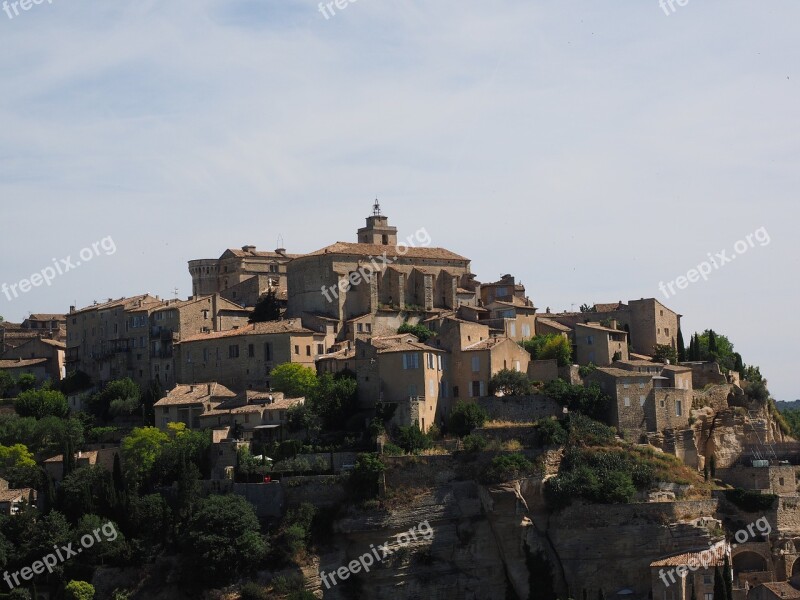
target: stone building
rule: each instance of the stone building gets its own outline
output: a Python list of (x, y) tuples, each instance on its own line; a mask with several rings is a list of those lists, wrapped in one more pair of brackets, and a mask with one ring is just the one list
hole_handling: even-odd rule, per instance
[(189, 270), (192, 277), (193, 296), (201, 296), (219, 294), (243, 306), (253, 306), (259, 297), (270, 287), (278, 288), (285, 298), (287, 265), (296, 255), (287, 254), (285, 248), (279, 248), (272, 252), (258, 250), (252, 245), (247, 245), (239, 249), (227, 249), (218, 259), (201, 259), (189, 261)]
[(389, 226), (387, 217), (380, 214), (380, 208), (376, 205), (373, 215), (367, 218), (366, 226), (358, 230), (358, 243), (338, 242), (314, 252), (294, 258), (287, 266), (287, 284), (289, 292), (287, 317), (326, 317), (336, 320), (342, 339), (348, 330), (346, 324), (353, 319), (360, 318), (369, 323), (371, 331), (376, 335), (393, 333), (404, 318), (397, 315), (404, 313), (422, 314), (439, 309), (453, 309), (458, 307), (459, 290), (473, 284), (469, 259), (445, 249), (426, 246), (431, 241), (423, 228), (403, 240), (398, 240), (395, 228)]
[[(646, 433), (687, 428), (690, 414), (693, 389), (673, 387), (676, 380), (649, 372), (618, 368), (615, 363), (612, 367), (600, 367), (585, 377), (585, 384), (596, 382), (605, 393), (612, 398), (610, 421), (621, 434), (634, 441), (639, 441)], [(679, 379), (678, 383), (682, 384), (686, 379)]]
[(55, 314), (33, 313), (21, 323), (0, 322), (0, 358), (6, 352), (31, 340), (40, 338), (51, 339), (62, 343), (66, 341), (66, 319), (64, 314)]
[(578, 365), (587, 365), (591, 363), (598, 366), (607, 366), (617, 360), (628, 360), (628, 347), (627, 332), (615, 328), (616, 322), (611, 322), (612, 327), (606, 327), (597, 322), (575, 323), (574, 330), (575, 360)]
[(298, 318), (279, 321), (253, 324), (227, 331), (214, 332), (185, 337), (174, 345), (176, 349), (175, 364), (178, 382), (188, 384), (203, 381), (216, 381), (236, 391), (248, 389), (269, 389), (271, 384), (270, 377), (271, 370), (277, 365), (290, 362), (303, 364), (314, 370), (316, 357), (325, 354), (333, 341), (327, 334), (303, 327)]
[(574, 313), (545, 313), (537, 318), (543, 318), (572, 327), (577, 323), (597, 322), (608, 323), (615, 320), (629, 335), (629, 342), (636, 353), (652, 356), (656, 344), (669, 345), (677, 350), (677, 335), (680, 324), (680, 315), (666, 307), (654, 298), (644, 299), (632, 300), (626, 304), (621, 302), (606, 304), (596, 304), (591, 311)]
[(17, 347), (8, 349), (2, 356), (3, 361), (19, 361), (44, 360), (44, 368), (44, 377), (39, 380), (49, 380), (57, 383), (66, 376), (66, 368), (65, 355), (66, 347), (65, 343), (47, 337), (35, 337), (26, 341)]
[(689, 600), (693, 598), (700, 600), (713, 600), (715, 571), (723, 568), (726, 554), (730, 558), (730, 552), (729, 545), (723, 540), (710, 548), (677, 554), (654, 561), (650, 564), (652, 592), (652, 599), (657, 600)]
[(215, 382), (202, 383), (185, 385), (177, 385), (154, 404), (155, 418), (155, 426), (166, 432), (170, 423), (184, 423), (189, 430), (200, 428), (200, 416), (205, 412), (211, 410), (217, 406), (226, 399), (236, 397), (235, 393), (226, 387)]

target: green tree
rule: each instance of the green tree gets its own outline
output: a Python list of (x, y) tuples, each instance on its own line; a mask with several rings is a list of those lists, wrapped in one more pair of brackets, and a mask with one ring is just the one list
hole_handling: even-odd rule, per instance
[(725, 585), (723, 581), (722, 576), (718, 567), (715, 570), (714, 582), (713, 595), (713, 600), (726, 600), (726, 594)]
[(274, 368), (270, 375), (273, 387), (277, 390), (282, 392), (288, 397), (294, 398), (301, 397), (309, 397), (316, 389), (318, 385), (317, 376), (313, 369), (297, 363), (283, 363)]
[(112, 416), (112, 405), (114, 405), (116, 414), (121, 414), (133, 407), (138, 408), (141, 403), (142, 395), (141, 388), (130, 378), (115, 380), (108, 383), (101, 392), (95, 394), (89, 399), (88, 406), (91, 413), (106, 422)]
[(732, 573), (730, 564), (728, 554), (725, 554), (724, 559), (723, 571), (722, 572), (724, 583), (726, 600), (733, 600), (733, 592)]
[(138, 489), (141, 485), (152, 473), (154, 466), (170, 439), (167, 434), (154, 427), (142, 427), (133, 429), (129, 435), (123, 438), (121, 446), (122, 463), (129, 489), (134, 490)]
[(657, 344), (654, 346), (653, 357), (653, 361), (657, 363), (666, 363), (667, 360), (673, 365), (677, 363), (678, 357), (676, 350), (667, 344)]
[(488, 413), (478, 403), (459, 401), (452, 410), (449, 419), (449, 428), (452, 433), (462, 438), (467, 435), (475, 428), (482, 427), (488, 418)]
[(0, 398), (5, 398), (15, 385), (13, 377), (5, 370), (0, 370)]
[(357, 394), (357, 382), (355, 378), (348, 375), (324, 373), (316, 377), (316, 384), (312, 390), (308, 399), (313, 410), (319, 417), (323, 427), (326, 431), (341, 430), (349, 417), (358, 411)]
[(348, 485), (351, 491), (357, 498), (364, 499), (374, 498), (378, 494), (380, 481), (385, 470), (385, 466), (378, 455), (373, 453), (365, 453), (357, 456), (354, 469), (351, 474), (348, 481)]
[(398, 435), (397, 442), (406, 452), (413, 453), (430, 448), (433, 445), (431, 439), (424, 433), (420, 429), (417, 423), (412, 425), (398, 428)]
[(22, 373), (18, 378), (16, 382), (17, 388), (21, 391), (25, 391), (33, 389), (35, 386), (37, 381), (35, 376), (30, 373)]
[(517, 371), (506, 369), (502, 369), (495, 374), (491, 379), (489, 385), (489, 393), (492, 395), (499, 393), (503, 395), (516, 396), (522, 396), (530, 394), (532, 390), (532, 385), (526, 374)]
[(321, 425), (320, 420), (317, 414), (312, 408), (311, 403), (304, 403), (291, 406), (286, 413), (288, 428), (290, 432), (305, 431), (307, 438), (312, 438), (312, 432), (316, 433), (321, 430)]
[(281, 313), (280, 304), (277, 298), (276, 292), (273, 288), (269, 288), (259, 299), (249, 319), (250, 323), (278, 321), (281, 317)]
[(69, 406), (65, 396), (59, 391), (43, 389), (37, 390), (28, 390), (20, 393), (15, 402), (15, 409), (18, 414), (23, 417), (33, 417), (37, 419), (41, 419), (47, 416), (53, 416), (61, 418), (66, 417), (69, 411)]
[(581, 313), (592, 312), (594, 312), (594, 306), (585, 303), (580, 305), (579, 309)]
[(572, 349), (567, 338), (559, 334), (546, 334), (544, 335), (537, 335), (522, 343), (523, 347), (530, 353), (532, 359), (537, 360), (556, 359), (559, 366), (566, 366), (571, 363), (572, 353)]
[(249, 573), (258, 566), (267, 554), (268, 546), (261, 534), (258, 520), (251, 504), (241, 496), (233, 495), (212, 495), (207, 498), (200, 500), (196, 510), (189, 521), (187, 531), (188, 553), (196, 560), (197, 564), (203, 564), (202, 575), (215, 584), (228, 582), (237, 577)]
[(410, 324), (406, 321), (398, 328), (397, 333), (400, 334), (409, 333), (414, 335), (418, 338), (420, 342), (425, 342), (434, 335), (434, 332), (422, 324), (416, 324), (414, 325)]
[(685, 362), (687, 359), (687, 355), (684, 340), (681, 329), (679, 326), (677, 337), (677, 346), (678, 362)]
[(713, 355), (716, 355), (718, 351), (716, 336), (715, 332), (712, 330), (708, 330), (707, 334), (708, 338), (708, 352)]
[(65, 600), (93, 600), (95, 595), (95, 588), (89, 582), (72, 580), (65, 586), (64, 593)]

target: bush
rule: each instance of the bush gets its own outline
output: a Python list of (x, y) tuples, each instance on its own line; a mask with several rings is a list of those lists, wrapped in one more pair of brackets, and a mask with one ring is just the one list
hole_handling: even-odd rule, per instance
[(414, 453), (431, 448), (433, 444), (430, 438), (422, 432), (417, 424), (405, 427), (398, 428), (398, 443), (407, 453)]
[(379, 491), (379, 483), (385, 469), (384, 465), (376, 453), (365, 453), (359, 455), (356, 460), (355, 467), (351, 474), (348, 482), (352, 493), (358, 498), (363, 499), (368, 499), (376, 497)]
[(401, 456), (405, 454), (405, 451), (400, 447), (394, 444), (390, 443), (386, 443), (383, 447), (383, 454), (389, 456)]
[(65, 598), (68, 600), (93, 600), (95, 593), (95, 588), (87, 582), (83, 581), (77, 581), (73, 580), (68, 583), (65, 588)]
[(240, 592), (240, 600), (270, 600), (270, 595), (265, 587), (259, 585), (253, 582), (248, 582), (241, 587)]
[(501, 393), (502, 395), (521, 396), (530, 394), (532, 390), (532, 385), (526, 374), (517, 371), (506, 369), (502, 369), (495, 374), (491, 379), (489, 385), (489, 394), (494, 395)]
[(412, 325), (405, 321), (396, 332), (400, 334), (409, 333), (416, 336), (420, 342), (424, 342), (434, 335), (435, 333), (422, 324)]
[(523, 343), (523, 347), (530, 353), (533, 360), (539, 360), (556, 359), (558, 366), (568, 366), (571, 362), (571, 354), (572, 350), (568, 339), (560, 334), (547, 334), (545, 335), (537, 335)]
[(557, 379), (547, 383), (544, 387), (543, 393), (557, 402), (568, 407), (569, 411), (577, 411), (595, 420), (607, 423), (611, 404), (610, 397), (604, 394), (597, 383), (592, 383), (588, 386), (571, 385), (561, 379)]
[(34, 388), (36, 384), (36, 378), (33, 374), (27, 373), (22, 373), (18, 378), (16, 382), (17, 387), (21, 391), (25, 391), (30, 390)]
[(747, 490), (737, 488), (733, 490), (726, 490), (725, 495), (726, 499), (742, 510), (751, 513), (767, 511), (773, 509), (778, 495), (770, 494), (761, 494), (757, 491)]
[(485, 449), (488, 443), (486, 439), (482, 436), (475, 434), (470, 434), (463, 438), (463, 442), (464, 450), (472, 453), (481, 451)]
[(488, 412), (477, 404), (470, 402), (459, 401), (451, 412), (449, 420), (449, 427), (452, 433), (462, 438), (469, 434), (472, 430), (478, 427), (482, 427), (488, 418)]
[(48, 416), (52, 416), (63, 418), (67, 416), (69, 409), (68, 403), (66, 397), (60, 392), (52, 390), (40, 389), (42, 390), (28, 390), (20, 393), (15, 402), (15, 410), (22, 417), (33, 417), (37, 419), (41, 419)]
[(547, 418), (540, 421), (536, 424), (536, 429), (540, 437), (541, 444), (545, 446), (564, 445), (567, 441), (568, 437), (567, 432), (559, 420)]
[(574, 413), (569, 415), (566, 423), (568, 432), (568, 444), (575, 446), (598, 446), (607, 445), (613, 443), (617, 434), (614, 429), (589, 417), (579, 413)]
[(490, 465), (484, 472), (481, 479), (486, 483), (499, 483), (521, 478), (529, 474), (533, 471), (533, 464), (520, 454), (515, 453), (513, 454), (504, 454), (495, 457)]
[(9, 392), (13, 389), (14, 385), (14, 380), (12, 376), (6, 371), (0, 369), (0, 398), (5, 398)]

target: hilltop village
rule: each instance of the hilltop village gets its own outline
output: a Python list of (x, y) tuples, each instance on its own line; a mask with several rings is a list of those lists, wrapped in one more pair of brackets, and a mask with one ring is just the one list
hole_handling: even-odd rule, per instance
[[(352, 238), (303, 255), (247, 246), (225, 250), (218, 258), (189, 260), (193, 294), (186, 301), (142, 294), (30, 317), (20, 324), (0, 322), (0, 468), (0, 548), (9, 591), (46, 590), (55, 597), (72, 584), (91, 586), (98, 598), (397, 598), (535, 598), (695, 600), (800, 599), (800, 449), (777, 410), (758, 367), (746, 365), (725, 335), (707, 329), (683, 339), (680, 315), (653, 297), (585, 304), (575, 313), (537, 307), (515, 275), (482, 283), (467, 257), (432, 245), (427, 230), (400, 235), (377, 203)], [(76, 538), (95, 530), (96, 549), (43, 575), (24, 571), (49, 545)], [(97, 524), (113, 524), (114, 540), (100, 540)]]

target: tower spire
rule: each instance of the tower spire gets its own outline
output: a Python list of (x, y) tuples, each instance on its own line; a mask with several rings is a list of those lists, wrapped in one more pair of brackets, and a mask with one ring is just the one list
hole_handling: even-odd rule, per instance
[(376, 197), (373, 207), (373, 216), (381, 216), (380, 206), (378, 198)]

